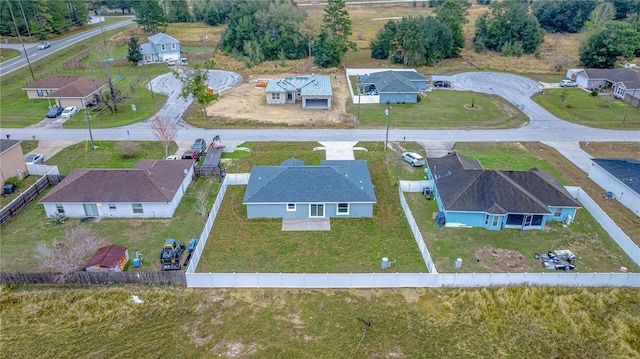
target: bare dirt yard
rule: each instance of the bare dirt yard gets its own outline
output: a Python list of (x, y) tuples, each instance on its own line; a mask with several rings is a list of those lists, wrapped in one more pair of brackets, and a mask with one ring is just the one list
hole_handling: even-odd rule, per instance
[(267, 105), (265, 89), (256, 86), (257, 80), (276, 79), (292, 76), (292, 74), (264, 75), (252, 75), (245, 77), (243, 83), (227, 91), (221, 93), (219, 99), (207, 107), (207, 112), (213, 119), (232, 122), (241, 121), (248, 121), (261, 123), (280, 124), (291, 126), (313, 126), (342, 123), (347, 125), (353, 122), (352, 116), (346, 113), (346, 104), (349, 99), (349, 90), (346, 75), (342, 72), (338, 71), (324, 74), (331, 77), (333, 93), (331, 110), (303, 110), (301, 103), (282, 105)]

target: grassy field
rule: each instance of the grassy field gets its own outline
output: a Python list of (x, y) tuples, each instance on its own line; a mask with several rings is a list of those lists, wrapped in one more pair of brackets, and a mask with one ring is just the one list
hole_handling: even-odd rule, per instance
[[(512, 128), (521, 126), (528, 121), (528, 117), (518, 110), (504, 99), (489, 95), (477, 93), (445, 90), (435, 90), (430, 92), (417, 104), (391, 104), (389, 119), (390, 128), (457, 128), (462, 127), (471, 129), (476, 128)], [(347, 105), (347, 111), (357, 117), (359, 107), (360, 116), (359, 127), (382, 127), (386, 125), (387, 119), (385, 115), (386, 104), (376, 104), (360, 105), (356, 104)], [(470, 107), (473, 101), (475, 107)]]
[[(427, 272), (412, 235), (400, 208), (396, 188), (388, 169), (396, 163), (387, 161), (380, 143), (358, 144), (368, 148), (368, 152), (356, 152), (357, 158), (367, 160), (376, 191), (377, 203), (374, 207), (374, 218), (364, 219), (331, 219), (331, 231), (295, 232), (282, 232), (282, 219), (246, 219), (246, 208), (241, 202), (246, 186), (228, 186), (221, 210), (218, 215), (197, 270), (199, 272), (305, 272), (309, 273), (342, 272), (374, 272), (379, 270), (381, 257), (385, 256), (397, 260), (396, 270), (403, 272)], [(293, 144), (289, 143), (254, 143), (251, 154), (234, 170), (240, 173), (250, 171), (252, 165), (275, 165), (294, 156), (309, 165), (319, 165), (326, 154), (322, 151), (313, 151), (314, 143)], [(402, 167), (406, 172), (411, 168), (403, 163)]]
[(5, 48), (0, 48), (0, 62), (3, 62), (19, 56), (20, 56), (21, 52), (17, 50)]
[(565, 120), (591, 127), (610, 129), (640, 129), (640, 109), (634, 106), (631, 106), (623, 100), (615, 99), (610, 95), (600, 95), (594, 98), (589, 92), (579, 89), (562, 89), (547, 89), (543, 92), (535, 95), (531, 98), (551, 113)]
[[(331, 290), (234, 290), (218, 289), (186, 290), (180, 287), (162, 286), (87, 286), (14, 286), (0, 288), (0, 302), (3, 314), (3, 334), (0, 338), (0, 347), (4, 357), (19, 358), (109, 358), (152, 357), (175, 358), (193, 357), (252, 358), (558, 358), (640, 358), (640, 306), (637, 289), (597, 288), (555, 288), (517, 287), (465, 289)], [(146, 303), (137, 305), (130, 301), (130, 295), (138, 295)], [(365, 326), (359, 317), (371, 324), (364, 335)]]

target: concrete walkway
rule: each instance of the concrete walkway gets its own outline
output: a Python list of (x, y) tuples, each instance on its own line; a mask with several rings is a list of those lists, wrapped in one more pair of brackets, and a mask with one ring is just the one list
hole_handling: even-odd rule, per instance
[(327, 160), (355, 160), (353, 148), (359, 141), (321, 141), (320, 144), (325, 148)]
[(551, 147), (555, 149), (566, 158), (583, 171), (588, 174), (592, 165), (591, 155), (581, 149), (579, 142), (554, 142), (542, 141), (542, 143)]

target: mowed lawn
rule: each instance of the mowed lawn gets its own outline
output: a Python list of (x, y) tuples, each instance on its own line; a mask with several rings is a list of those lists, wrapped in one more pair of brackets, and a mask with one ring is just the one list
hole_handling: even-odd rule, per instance
[[(246, 186), (229, 186), (197, 269), (198, 272), (296, 272), (321, 273), (380, 272), (381, 257), (397, 260), (394, 271), (405, 272), (428, 272), (400, 207), (397, 189), (389, 172), (397, 162), (385, 160), (382, 143), (361, 143), (357, 145), (369, 148), (368, 152), (356, 151), (356, 158), (367, 160), (378, 202), (374, 206), (374, 218), (350, 219), (331, 219), (331, 231), (282, 232), (282, 219), (246, 219), (246, 207), (241, 204)], [(289, 144), (284, 143), (254, 143), (251, 155), (247, 157), (238, 172), (250, 172), (250, 165), (276, 165), (292, 156), (304, 160), (306, 165), (318, 165), (325, 156), (324, 151), (313, 151), (316, 143)]]
[(629, 130), (640, 130), (640, 109), (622, 100), (613, 98), (610, 94), (599, 95), (595, 97), (591, 95), (588, 91), (576, 88), (569, 88), (567, 89), (545, 89), (544, 93), (540, 93), (533, 96), (532, 99), (551, 113), (558, 117), (571, 122), (595, 128)]
[[(621, 266), (626, 266), (631, 272), (636, 272), (640, 269), (617, 245), (585, 209), (579, 209), (573, 222), (568, 228), (557, 222), (548, 222), (545, 230), (534, 230), (527, 232), (511, 229), (492, 231), (479, 228), (438, 228), (431, 215), (438, 210), (435, 201), (427, 201), (420, 193), (404, 193), (409, 203), (434, 262), (440, 272), (455, 272), (454, 263), (458, 257), (464, 261), (460, 272), (541, 272), (545, 271), (537, 260), (533, 258), (534, 253), (545, 253), (550, 250), (569, 249), (579, 257), (576, 262), (577, 272), (618, 272)], [(565, 185), (573, 185), (556, 169), (529, 153), (525, 147), (518, 143), (457, 143), (454, 148), (467, 157), (478, 159), (485, 169), (511, 170), (525, 170), (535, 167), (551, 172)]]
[[(528, 121), (528, 117), (505, 100), (496, 96), (470, 92), (438, 89), (428, 92), (426, 97), (421, 97), (420, 103), (410, 104), (360, 104), (356, 103), (347, 105), (347, 112), (357, 117), (359, 112), (359, 127), (377, 127), (386, 126), (387, 119), (391, 128), (458, 128), (462, 127), (470, 129), (479, 128), (490, 128), (495, 129), (520, 127)], [(385, 116), (385, 110), (390, 106), (389, 117)]]

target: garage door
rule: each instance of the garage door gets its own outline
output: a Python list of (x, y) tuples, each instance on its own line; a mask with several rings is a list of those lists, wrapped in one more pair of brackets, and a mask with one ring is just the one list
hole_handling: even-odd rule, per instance
[(328, 108), (328, 99), (306, 99), (306, 104), (305, 108), (310, 109), (324, 109)]

